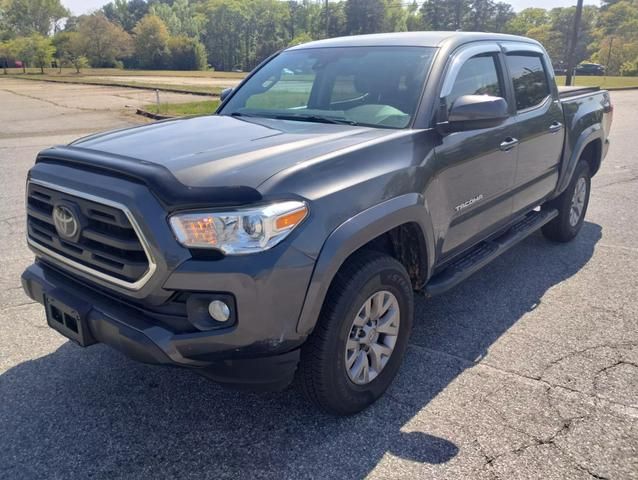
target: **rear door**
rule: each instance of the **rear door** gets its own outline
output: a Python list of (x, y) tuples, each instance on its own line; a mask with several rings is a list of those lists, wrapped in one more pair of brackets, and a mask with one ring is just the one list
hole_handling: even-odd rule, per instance
[(516, 193), (513, 199), (513, 209), (515, 213), (537, 205), (555, 189), (558, 178), (561, 156), (564, 140), (563, 110), (559, 100), (552, 71), (548, 66), (547, 57), (541, 48), (531, 44), (509, 42), (502, 45), (505, 51), (505, 61), (510, 75), (516, 107), (516, 131), (513, 135), (519, 140), (518, 153), (518, 163), (514, 183)]
[[(444, 134), (435, 150), (440, 190), (445, 209), (440, 220), (442, 233), (440, 254), (445, 258), (481, 239), (507, 221), (513, 211), (511, 195), (516, 167), (518, 150), (513, 120), (510, 118), (497, 127)], [(508, 98), (508, 91), (500, 47), (495, 43), (463, 47), (450, 58), (441, 90), (441, 99), (448, 111), (459, 96), (466, 95), (490, 95)]]

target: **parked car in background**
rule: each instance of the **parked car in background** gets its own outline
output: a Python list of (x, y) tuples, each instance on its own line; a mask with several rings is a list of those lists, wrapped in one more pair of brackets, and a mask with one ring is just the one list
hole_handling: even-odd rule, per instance
[(567, 69), (564, 63), (565, 62), (559, 62), (555, 64), (554, 63), (553, 68), (555, 75), (562, 76), (567, 74)]
[(606, 70), (604, 66), (599, 64), (589, 63), (580, 63), (575, 69), (575, 74), (583, 76), (600, 76), (605, 75)]
[(37, 259), (21, 276), (27, 295), (44, 305), (49, 326), (84, 347), (103, 342), (139, 361), (190, 368), (223, 383), (282, 389), (296, 377), (307, 398), (323, 410), (342, 415), (357, 413), (380, 397), (399, 371), (412, 328), (414, 291), (429, 297), (444, 293), (539, 229), (552, 242), (569, 242), (582, 230), (592, 183), (606, 153), (613, 110), (608, 92), (593, 87), (557, 88), (548, 55), (539, 42), (523, 37), (485, 33), (413, 32), (345, 37), (308, 43), (279, 52), (253, 72), (236, 89), (225, 92), (217, 114), (169, 121), (91, 136), (41, 152), (27, 177), (27, 240)]

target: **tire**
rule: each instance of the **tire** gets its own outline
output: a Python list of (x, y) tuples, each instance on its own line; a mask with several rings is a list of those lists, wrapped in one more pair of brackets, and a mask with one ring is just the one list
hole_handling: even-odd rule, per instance
[[(570, 183), (564, 192), (558, 197), (543, 205), (543, 209), (557, 209), (559, 213), (557, 217), (542, 227), (542, 232), (544, 236), (550, 240), (557, 242), (567, 242), (576, 237), (583, 225), (590, 197), (591, 183), (591, 176), (589, 166), (585, 161), (581, 160), (577, 165)], [(582, 202), (579, 209), (574, 205), (575, 197), (583, 187), (585, 191), (580, 195)], [(579, 210), (575, 223), (574, 221), (574, 209)]]
[[(302, 348), (298, 377), (299, 384), (307, 399), (323, 411), (336, 415), (350, 415), (361, 411), (377, 400), (389, 386), (399, 370), (408, 342), (413, 320), (413, 289), (408, 275), (402, 264), (390, 256), (372, 251), (362, 251), (347, 260), (335, 277), (329, 289), (316, 327)], [(365, 318), (370, 318), (372, 323), (392, 333), (398, 324), (398, 332), (394, 335), (376, 332), (375, 328), (365, 323), (362, 328), (355, 324), (363, 322)], [(389, 309), (375, 322), (372, 314), (366, 317), (366, 312), (373, 312), (378, 305), (390, 305)], [(391, 343), (394, 349), (386, 356), (373, 354)], [(363, 367), (361, 375), (355, 374), (366, 361), (369, 365), (367, 383)], [(377, 371), (373, 367), (374, 359), (382, 359), (386, 362)], [(398, 307), (398, 319), (392, 326), (389, 319), (394, 318)], [(371, 342), (366, 353), (364, 342)], [(376, 334), (379, 345), (373, 343)], [(352, 366), (348, 369), (348, 363), (354, 359)], [(365, 333), (364, 328), (370, 328), (370, 333)], [(367, 303), (369, 310), (364, 309)]]

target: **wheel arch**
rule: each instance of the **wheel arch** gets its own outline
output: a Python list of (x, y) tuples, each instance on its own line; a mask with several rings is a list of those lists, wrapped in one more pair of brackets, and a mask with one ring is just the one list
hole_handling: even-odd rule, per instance
[(341, 224), (328, 236), (318, 256), (297, 326), (297, 331), (301, 334), (307, 335), (311, 333), (318, 319), (325, 297), (334, 277), (347, 259), (354, 253), (366, 248), (384, 252), (398, 259), (406, 268), (416, 290), (422, 288), (427, 280), (433, 264), (434, 239), (427, 207), (421, 194), (412, 193), (396, 197), (367, 209)]
[(600, 167), (603, 153), (603, 140), (604, 132), (601, 125), (598, 123), (589, 127), (582, 132), (575, 144), (569, 157), (559, 181), (555, 194), (556, 197), (563, 192), (567, 187), (571, 180), (577, 164), (581, 159), (585, 159), (589, 163), (591, 175), (594, 176)]

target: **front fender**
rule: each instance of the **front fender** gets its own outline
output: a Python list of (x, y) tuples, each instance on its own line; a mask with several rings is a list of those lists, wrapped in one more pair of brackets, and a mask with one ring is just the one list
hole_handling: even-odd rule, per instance
[[(422, 195), (415, 193), (409, 193), (386, 201), (367, 209), (341, 224), (330, 234), (324, 243), (317, 260), (298, 323), (297, 328), (298, 333), (305, 335), (310, 334), (318, 319), (328, 289), (334, 277), (347, 258), (357, 250), (375, 238), (401, 225), (414, 222), (421, 228), (425, 242), (426, 252), (434, 252), (434, 242), (433, 231), (427, 206)], [(433, 260), (432, 255), (426, 255), (428, 273), (432, 268)]]

